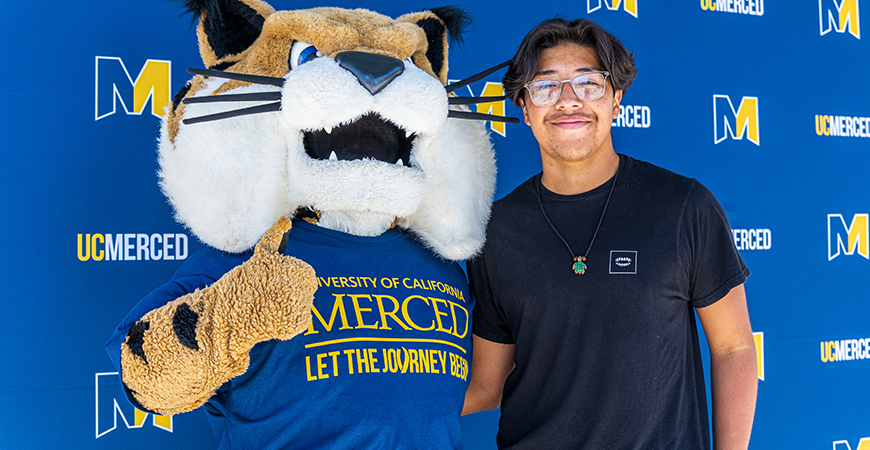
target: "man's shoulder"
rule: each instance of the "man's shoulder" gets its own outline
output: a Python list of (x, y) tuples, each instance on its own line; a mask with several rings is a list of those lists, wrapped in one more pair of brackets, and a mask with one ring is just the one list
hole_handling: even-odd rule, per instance
[(491, 215), (487, 228), (488, 236), (515, 232), (514, 229), (525, 227), (531, 214), (540, 214), (540, 206), (538, 202), (536, 187), (540, 174), (536, 174), (516, 187), (509, 193), (493, 203)]
[(696, 181), (692, 178), (678, 173), (650, 162), (628, 156), (624, 156), (626, 159), (626, 165), (629, 169), (630, 173), (635, 177), (647, 177), (660, 179), (664, 181), (670, 181), (690, 184)]
[(492, 216), (496, 217), (503, 214), (510, 214), (527, 209), (532, 206), (538, 207), (536, 185), (541, 174), (536, 174), (519, 185), (501, 199), (497, 200), (493, 203)]
[(712, 208), (717, 211), (722, 209), (713, 193), (702, 183), (696, 179), (682, 175), (647, 162), (630, 158), (629, 165), (632, 169), (625, 180), (625, 185), (631, 188), (636, 199), (647, 199), (643, 202), (644, 207), (653, 208), (671, 207), (678, 208), (684, 211), (688, 209), (705, 210)]
[(680, 174), (649, 162), (633, 158), (625, 155), (626, 161), (626, 183), (635, 184), (646, 190), (654, 190), (659, 191), (664, 189), (675, 194), (679, 193), (688, 194), (698, 182), (696, 179)]

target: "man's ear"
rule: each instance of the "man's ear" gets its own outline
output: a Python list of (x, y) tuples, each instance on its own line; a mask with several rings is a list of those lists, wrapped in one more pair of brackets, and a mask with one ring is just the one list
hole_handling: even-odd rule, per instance
[(614, 92), (613, 114), (613, 118), (614, 120), (618, 117), (619, 113), (619, 106), (621, 102), (624, 92), (623, 90), (618, 90)]
[(522, 98), (519, 98), (519, 103), (523, 113), (524, 122), (528, 125), (530, 126), (530, 122), (528, 117), (527, 110), (525, 104), (524, 97), (520, 97)]
[(184, 0), (184, 4), (199, 20), (197, 32), (201, 56), (205, 66), (210, 68), (222, 60), (234, 61), (238, 59), (238, 55), (248, 48), (259, 37), (265, 18), (275, 12), (274, 8), (260, 0)]

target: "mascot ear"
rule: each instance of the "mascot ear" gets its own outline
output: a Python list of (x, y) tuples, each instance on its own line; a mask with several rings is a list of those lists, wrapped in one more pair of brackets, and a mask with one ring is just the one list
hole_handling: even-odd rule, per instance
[(261, 0), (184, 0), (184, 6), (200, 20), (197, 29), (200, 51), (205, 67), (214, 68), (219, 63), (233, 63), (239, 59), (239, 54), (248, 48), (259, 37), (265, 18), (274, 13), (275, 9)]
[(426, 56), (432, 67), (434, 73), (445, 85), (447, 81), (448, 62), (448, 37), (453, 44), (460, 46), (462, 42), (462, 34), (471, 21), (466, 12), (460, 9), (452, 7), (440, 7), (418, 13), (408, 14), (398, 18), (397, 21), (414, 23), (424, 31), (427, 37), (428, 45)]

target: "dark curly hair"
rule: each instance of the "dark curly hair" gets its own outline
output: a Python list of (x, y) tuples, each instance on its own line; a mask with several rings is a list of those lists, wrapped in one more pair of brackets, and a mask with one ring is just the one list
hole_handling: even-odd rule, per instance
[(523, 96), (524, 85), (533, 78), (537, 70), (538, 57), (541, 50), (557, 46), (564, 43), (572, 43), (594, 49), (605, 70), (609, 72), (614, 91), (619, 90), (625, 91), (632, 83), (637, 73), (633, 53), (628, 51), (620, 40), (593, 22), (585, 19), (576, 19), (569, 22), (562, 18), (554, 18), (543, 21), (536, 26), (525, 36), (512, 60), (509, 68), (503, 79), (504, 88), (508, 98), (519, 107), (519, 101)]

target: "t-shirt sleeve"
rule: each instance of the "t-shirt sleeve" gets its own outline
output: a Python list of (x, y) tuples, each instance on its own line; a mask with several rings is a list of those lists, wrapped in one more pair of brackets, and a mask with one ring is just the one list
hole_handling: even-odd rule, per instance
[(689, 300), (694, 307), (699, 308), (711, 305), (723, 297), (733, 288), (745, 282), (750, 273), (739, 254), (734, 244), (731, 229), (723, 208), (707, 188), (695, 181), (686, 203), (681, 223), (681, 233), (680, 252), (688, 281)]
[(173, 280), (151, 292), (138, 303), (115, 329), (105, 347), (116, 370), (120, 371), (120, 362), (121, 346), (126, 340), (128, 331), (132, 325), (149, 312), (195, 290), (206, 286), (210, 281), (202, 277), (195, 277), (191, 276)]
[(211, 284), (224, 273), (245, 259), (247, 254), (231, 255), (225, 255), (211, 248), (204, 247), (195, 253), (181, 265), (170, 281), (154, 290), (137, 303), (128, 314), (116, 328), (105, 346), (110, 358), (116, 369), (120, 370), (120, 362), (121, 346), (126, 340), (128, 331), (132, 325), (147, 313), (191, 292), (205, 287)]
[(515, 342), (505, 318), (504, 311), (498, 302), (492, 288), (494, 284), (491, 280), (486, 261), (486, 247), (484, 252), (474, 259), (467, 262), (466, 266), (469, 278), (469, 286), (476, 303), (473, 312), (473, 333), (480, 337), (493, 342), (511, 344)]

